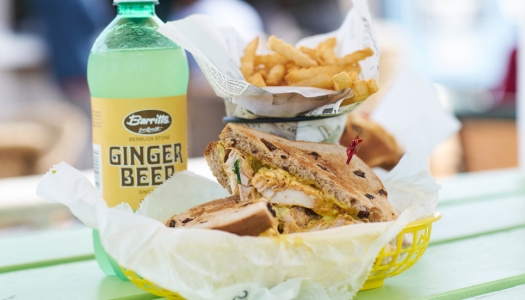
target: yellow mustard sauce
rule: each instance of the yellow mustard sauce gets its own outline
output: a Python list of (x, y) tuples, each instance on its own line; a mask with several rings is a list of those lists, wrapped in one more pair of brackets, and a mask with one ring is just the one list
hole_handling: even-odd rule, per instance
[[(296, 177), (285, 170), (267, 165), (249, 154), (243, 154), (244, 158), (254, 171), (254, 175), (259, 174), (265, 178), (270, 179), (275, 186), (274, 190), (279, 191), (284, 190), (289, 188), (301, 191), (308, 195), (312, 195), (317, 198), (316, 205), (311, 209), (323, 218), (316, 220), (311, 220), (306, 228), (310, 228), (321, 222), (329, 222), (335, 220), (338, 215), (345, 213), (350, 215), (353, 219), (357, 219), (358, 210), (339, 201), (331, 194), (318, 188), (315, 181)], [(222, 161), (224, 161), (226, 154), (226, 150), (222, 144), (218, 142), (217, 147)], [(255, 196), (259, 197), (263, 196), (257, 192)]]
[(225, 155), (226, 155), (224, 146), (221, 143), (217, 143), (217, 150), (218, 150), (221, 161), (221, 163), (225, 161)]

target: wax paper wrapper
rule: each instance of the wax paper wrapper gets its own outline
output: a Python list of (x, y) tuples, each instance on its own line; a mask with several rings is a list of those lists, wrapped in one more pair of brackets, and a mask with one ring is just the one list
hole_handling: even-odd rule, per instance
[(363, 284), (380, 249), (397, 235), (408, 222), (431, 214), (436, 207), (438, 187), (428, 174), (409, 157), (404, 157), (384, 183), (389, 192), (389, 200), (403, 211), (397, 221), (352, 225), (315, 232), (285, 235), (274, 238), (266, 237), (243, 237), (216, 230), (173, 228), (166, 227), (164, 222), (174, 214), (205, 201), (226, 196), (224, 189), (215, 182), (186, 171), (176, 174), (148, 196), (135, 214), (126, 203), (113, 208), (108, 208), (96, 189), (79, 171), (64, 163), (55, 166), (44, 176), (37, 189), (37, 194), (47, 200), (66, 204), (75, 215), (88, 226), (98, 229), (105, 249), (120, 265), (133, 271), (161, 287), (178, 293), (187, 299), (248, 299), (252, 300), (291, 299), (351, 299)]
[[(245, 47), (249, 41), (244, 40), (233, 28), (217, 26), (212, 18), (202, 15), (193, 15), (184, 19), (166, 23), (158, 31), (192, 54), (217, 95), (225, 100), (226, 112), (227, 116), (245, 119), (266, 118), (290, 118), (298, 116), (327, 117), (345, 114), (357, 108), (362, 102), (341, 106), (343, 100), (353, 96), (352, 89), (337, 91), (308, 87), (282, 86), (272, 86), (260, 88), (247, 82), (240, 71), (240, 61)], [(378, 79), (379, 57), (376, 38), (366, 0), (354, 0), (353, 5), (340, 28), (332, 32), (305, 38), (298, 42), (297, 47), (302, 45), (314, 48), (322, 41), (330, 37), (336, 37), (338, 42), (333, 52), (339, 57), (369, 47), (375, 52), (373, 56), (359, 62), (362, 69), (360, 79)], [(315, 128), (319, 125), (330, 131), (327, 136), (336, 135), (338, 129), (345, 127), (343, 118), (339, 118), (337, 127), (324, 122), (335, 122), (324, 119), (318, 120), (314, 125), (307, 124), (298, 129), (298, 135), (306, 136), (309, 141), (331, 141), (324, 139), (313, 139), (308, 137), (320, 138), (316, 131), (312, 136), (308, 132), (309, 128)], [(261, 48), (265, 48), (264, 35), (260, 41)], [(259, 53), (269, 52), (269, 49), (259, 49)], [(272, 132), (278, 130), (280, 125), (278, 123)], [(290, 127), (289, 122), (282, 127)], [(298, 127), (298, 121), (293, 126)]]
[(421, 164), (428, 164), (428, 157), (435, 147), (460, 129), (461, 125), (452, 113), (444, 108), (440, 102), (435, 88), (423, 75), (410, 68), (404, 68), (379, 103), (370, 114), (370, 118), (379, 124), (392, 134), (403, 150), (410, 155)]
[(321, 142), (338, 144), (344, 130), (347, 117), (347, 114), (323, 118), (295, 120), (292, 119), (288, 121), (282, 120), (278, 122), (267, 119), (259, 119), (242, 121), (238, 119), (234, 120), (233, 123), (238, 123), (250, 128), (269, 133), (291, 140), (301, 140), (315, 142)]

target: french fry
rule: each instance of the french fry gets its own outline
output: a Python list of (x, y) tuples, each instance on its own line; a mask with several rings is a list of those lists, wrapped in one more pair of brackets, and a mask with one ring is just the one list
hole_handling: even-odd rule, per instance
[(357, 102), (361, 102), (359, 101), (355, 101), (354, 97), (350, 98), (347, 98), (342, 101), (340, 105), (341, 107), (344, 106), (352, 104)]
[(289, 73), (293, 71), (299, 70), (301, 68), (299, 67), (292, 62), (290, 62), (285, 66), (286, 68), (286, 72)]
[(285, 73), (286, 69), (285, 69), (284, 65), (276, 65), (272, 68), (271, 68), (266, 79), (266, 84), (271, 86), (275, 86), (279, 85), (284, 78)]
[(253, 75), (248, 78), (247, 79), (248, 82), (256, 86), (261, 87), (265, 87), (266, 85), (266, 84), (261, 73), (254, 73)]
[(350, 77), (351, 78), (352, 82), (359, 80), (359, 73), (355, 71), (349, 71), (351, 72), (347, 72)]
[(254, 70), (254, 73), (260, 73), (262, 76), (264, 80), (266, 80), (268, 75), (268, 68), (264, 65), (257, 65)]
[(294, 62), (301, 67), (313, 67), (318, 65), (316, 61), (312, 60), (309, 56), (303, 53), (291, 45), (287, 44), (282, 40), (276, 38), (273, 34), (268, 40), (268, 47), (272, 50), (284, 56), (290, 60)]
[(286, 81), (290, 84), (290, 83), (297, 82), (317, 76), (322, 74), (326, 74), (330, 76), (334, 75), (343, 71), (345, 71), (344, 66), (324, 66), (322, 67), (303, 68), (296, 70), (290, 71), (285, 77)]
[(258, 45), (259, 40), (258, 37), (257, 37), (246, 46), (243, 57), (241, 59), (241, 65), (240, 69), (242, 74), (243, 74), (244, 78), (249, 78), (254, 72), (254, 62)]
[(350, 64), (344, 65), (342, 66), (343, 70), (349, 73), (352, 72), (356, 72), (358, 75), (361, 71), (361, 68), (359, 64), (355, 63), (357, 64)]
[(364, 48), (366, 49), (356, 51), (343, 57), (339, 59), (338, 60), (338, 64), (344, 65), (349, 64), (354, 64), (361, 60), (373, 55), (374, 53), (372, 49), (370, 48)]
[(265, 81), (266, 79), (267, 81), (268, 75), (268, 71), (265, 69), (261, 69), (255, 72), (261, 74), (261, 75)]
[(300, 46), (299, 50), (310, 57), (313, 60), (319, 63), (320, 61), (317, 56), (316, 51), (317, 50), (304, 46)]
[(369, 97), (370, 93), (367, 81), (363, 80), (358, 80), (354, 82), (353, 82), (352, 86), (353, 92), (354, 90), (353, 102), (359, 102), (364, 100)]
[(275, 52), (263, 55), (256, 55), (259, 39), (255, 39), (247, 45), (244, 51), (244, 55), (241, 59), (241, 72), (248, 82), (259, 87), (284, 85), (297, 86), (306, 86), (339, 90), (352, 88), (354, 92), (353, 97), (344, 100), (342, 105), (346, 105), (364, 100), (378, 90), (377, 82), (373, 79), (367, 81), (358, 79), (362, 68), (358, 62), (374, 54), (370, 48), (363, 49), (339, 58), (335, 55), (334, 49), (337, 43), (336, 38), (329, 38), (322, 42), (314, 49), (304, 46), (296, 48), (288, 44), (272, 35), (268, 40), (268, 47)]
[(354, 93), (354, 97), (345, 99), (341, 104), (341, 106), (345, 106), (354, 103), (363, 101), (367, 99), (371, 95), (378, 91), (378, 87), (377, 83), (375, 79), (371, 79), (367, 81), (363, 80), (354, 81), (352, 86)]
[(378, 90), (378, 86), (376, 80), (372, 78), (367, 81), (368, 89), (369, 89), (369, 93), (372, 94), (376, 93)]
[(341, 72), (341, 73), (334, 75), (333, 76), (334, 89), (338, 91), (341, 90), (352, 87), (352, 80), (351, 76), (347, 73), (345, 72)]
[(297, 86), (301, 86), (314, 87), (326, 89), (333, 89), (333, 82), (332, 78), (333, 77), (328, 74), (324, 73), (311, 78), (310, 78), (297, 82), (295, 82), (290, 85)]
[(336, 44), (336, 38), (329, 38), (318, 45), (316, 49), (316, 55), (322, 63), (324, 65), (332, 65), (336, 63), (337, 62), (337, 58), (333, 50)]
[(284, 65), (288, 63), (289, 59), (283, 56), (278, 53), (270, 53), (272, 54), (261, 55), (257, 55), (254, 62), (255, 66), (262, 65), (263, 65), (270, 69), (276, 65)]

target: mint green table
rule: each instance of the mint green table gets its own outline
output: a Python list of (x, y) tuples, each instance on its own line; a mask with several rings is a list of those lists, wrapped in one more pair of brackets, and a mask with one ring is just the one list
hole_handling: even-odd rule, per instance
[[(431, 244), (424, 255), (416, 265), (401, 275), (386, 280), (383, 287), (358, 293), (356, 299), (525, 299), (525, 174), (517, 170), (496, 171), (461, 175), (442, 182), (443, 187), (439, 207), (444, 217), (434, 225)], [(46, 231), (0, 239), (0, 300), (37, 299), (159, 299), (146, 293), (127, 282), (103, 275), (95, 262), (91, 242), (91, 230), (86, 228)]]

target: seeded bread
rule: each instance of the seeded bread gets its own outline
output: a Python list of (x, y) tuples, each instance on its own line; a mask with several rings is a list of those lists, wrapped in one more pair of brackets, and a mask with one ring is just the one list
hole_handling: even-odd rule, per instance
[(276, 221), (273, 209), (269, 203), (263, 202), (250, 202), (240, 203), (239, 195), (232, 196), (212, 201), (199, 205), (179, 214), (175, 215), (166, 222), (166, 226), (178, 228), (182, 227), (187, 228), (194, 227), (192, 228), (214, 229), (228, 232), (242, 236), (257, 236), (269, 229), (272, 228)]
[(225, 172), (223, 171), (222, 166), (223, 161), (221, 161), (221, 158), (217, 148), (218, 142), (213, 141), (205, 148), (204, 155), (206, 160), (213, 174), (221, 185), (228, 190), (231, 195), (233, 193), (229, 184), (228, 178)]
[[(354, 155), (348, 167), (346, 165), (347, 156), (345, 147), (333, 144), (298, 141), (292, 141), (270, 134), (254, 130), (243, 126), (229, 123), (220, 134), (221, 143), (225, 148), (232, 147), (244, 153), (248, 153), (265, 164), (275, 168), (280, 168), (297, 177), (315, 182), (316, 187), (333, 195), (336, 199), (338, 205), (354, 218), (374, 222), (389, 221), (397, 219), (399, 213), (392, 207), (387, 198), (388, 194), (380, 180), (370, 168), (360, 159)], [(228, 179), (223, 172), (216, 144), (212, 142), (204, 153), (211, 169), (221, 185), (229, 189)]]

